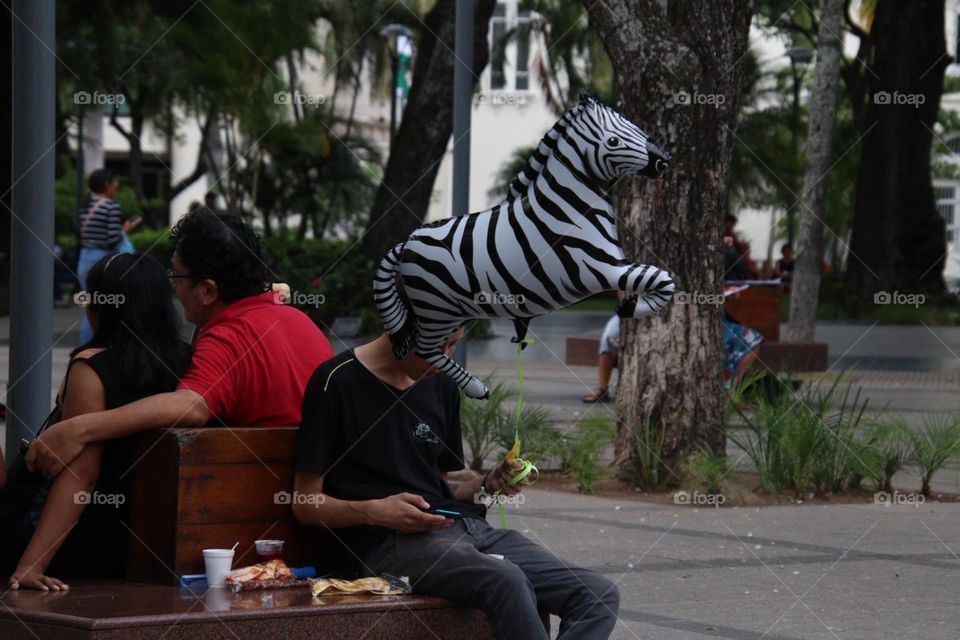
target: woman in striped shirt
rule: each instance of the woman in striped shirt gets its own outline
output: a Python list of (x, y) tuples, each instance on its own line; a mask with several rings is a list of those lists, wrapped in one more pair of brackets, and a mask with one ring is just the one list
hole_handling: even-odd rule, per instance
[[(106, 255), (119, 252), (132, 253), (132, 246), (126, 236), (141, 223), (139, 218), (126, 221), (122, 221), (120, 205), (113, 199), (116, 193), (118, 184), (112, 173), (106, 169), (97, 169), (91, 173), (88, 182), (90, 192), (86, 201), (79, 211), (80, 237), (80, 251), (78, 265), (78, 277), (81, 289), (86, 290), (87, 275), (93, 265)], [(92, 332), (87, 316), (83, 313), (80, 330), (80, 344), (84, 344), (92, 338)]]

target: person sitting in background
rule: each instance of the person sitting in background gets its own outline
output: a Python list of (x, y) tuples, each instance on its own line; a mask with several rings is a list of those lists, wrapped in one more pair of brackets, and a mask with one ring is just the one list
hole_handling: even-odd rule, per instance
[(621, 346), (620, 341), (620, 318), (615, 313), (608, 321), (601, 336), (598, 359), (598, 384), (592, 393), (586, 396), (581, 400), (585, 403), (605, 402), (610, 400), (609, 387), (613, 369), (617, 364)]
[[(122, 525), (128, 510), (128, 471), (136, 460), (129, 437), (91, 443), (70, 465), (70, 470), (47, 484), (13, 478), (9, 487), (0, 494), (0, 574), (10, 574), (10, 589), (62, 590), (69, 587), (60, 579), (82, 577), (123, 578), (126, 557), (127, 529)], [(52, 420), (59, 414), (64, 420), (122, 406), (149, 395), (173, 390), (190, 361), (189, 345), (180, 339), (180, 318), (173, 304), (163, 267), (153, 258), (114, 254), (98, 261), (87, 274), (87, 314), (94, 332), (91, 340), (74, 350), (58, 396)]]
[(776, 263), (775, 276), (779, 277), (783, 283), (788, 283), (791, 281), (795, 264), (792, 246), (786, 242), (781, 249), (782, 257)]
[[(120, 205), (114, 200), (118, 187), (118, 183), (111, 172), (103, 167), (91, 172), (88, 181), (89, 194), (78, 213), (79, 233), (79, 253), (77, 273), (81, 289), (87, 290), (87, 275), (93, 265), (105, 256), (118, 252), (133, 253), (132, 247), (125, 235), (131, 233), (142, 221), (138, 218), (122, 222)], [(82, 314), (80, 330), (80, 344), (84, 344), (91, 339), (92, 333), (87, 314)]]
[(175, 391), (151, 396), (119, 408), (75, 417), (50, 428), (33, 443), (26, 457), (29, 466), (56, 476), (89, 445), (153, 428), (203, 426), (212, 421), (222, 426), (294, 426), (300, 423), (304, 387), (317, 366), (334, 355), (330, 343), (309, 317), (300, 310), (275, 302), (257, 235), (239, 215), (216, 215), (201, 207), (185, 215), (171, 231), (174, 251), (168, 276), (185, 311), (187, 319), (199, 327), (191, 365)]

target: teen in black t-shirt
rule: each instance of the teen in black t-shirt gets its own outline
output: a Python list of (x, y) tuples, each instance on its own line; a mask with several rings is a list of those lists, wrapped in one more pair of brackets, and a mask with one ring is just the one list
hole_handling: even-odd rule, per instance
[[(415, 593), (443, 596), (456, 603), (484, 610), (498, 639), (548, 639), (537, 609), (542, 609), (561, 617), (561, 636), (568, 638), (607, 638), (615, 625), (620, 598), (616, 585), (604, 576), (569, 564), (514, 530), (492, 528), (485, 519), (485, 507), (474, 498), (479, 494), (516, 494), (520, 489), (508, 483), (516, 462), (503, 462), (485, 475), (453, 483), (450, 473), (464, 468), (459, 416), (460, 395), (456, 385), (415, 354), (396, 360), (387, 334), (320, 365), (306, 388), (298, 443), (297, 466), (292, 507), (295, 517), (304, 524), (339, 530), (338, 534), (366, 575), (389, 574), (408, 577)], [(463, 333), (457, 329), (443, 348), (450, 356)], [(452, 518), (427, 512), (439, 508), (461, 514)]]
[[(422, 496), (431, 507), (460, 512), (465, 516), (484, 519), (486, 510), (483, 504), (457, 499), (442, 476), (444, 472), (459, 471), (464, 468), (462, 440), (459, 420), (460, 398), (456, 385), (444, 375), (422, 380), (406, 389), (400, 389), (380, 380), (358, 360), (351, 349), (323, 363), (316, 371), (306, 387), (297, 447), (297, 472), (324, 476), (323, 493), (340, 499), (357, 501), (381, 499), (403, 492)], [(376, 548), (392, 531), (386, 527), (358, 525), (344, 530), (340, 537), (361, 558)]]

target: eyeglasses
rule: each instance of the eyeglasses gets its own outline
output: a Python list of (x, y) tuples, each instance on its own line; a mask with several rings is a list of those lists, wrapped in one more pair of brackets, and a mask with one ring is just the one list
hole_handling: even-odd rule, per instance
[(166, 275), (170, 282), (171, 286), (176, 286), (176, 280), (182, 278), (189, 278), (190, 276), (186, 274), (176, 274), (171, 267), (166, 271)]

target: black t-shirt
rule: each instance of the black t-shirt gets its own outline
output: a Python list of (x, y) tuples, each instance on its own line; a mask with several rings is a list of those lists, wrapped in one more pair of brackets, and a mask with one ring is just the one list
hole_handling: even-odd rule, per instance
[[(344, 500), (372, 500), (404, 492), (422, 496), (433, 507), (458, 511), (466, 517), (484, 518), (487, 510), (483, 505), (455, 499), (441, 473), (464, 469), (462, 439), (459, 420), (460, 399), (458, 387), (448, 377), (440, 375), (422, 380), (405, 390), (395, 388), (378, 378), (357, 360), (350, 349), (319, 365), (306, 387), (297, 446), (297, 472), (324, 476), (323, 493)], [(361, 558), (377, 547), (391, 532), (386, 528), (363, 525), (343, 529), (340, 538)]]

